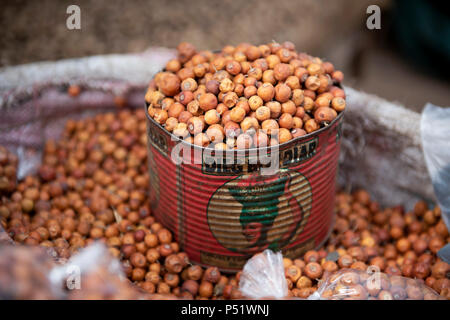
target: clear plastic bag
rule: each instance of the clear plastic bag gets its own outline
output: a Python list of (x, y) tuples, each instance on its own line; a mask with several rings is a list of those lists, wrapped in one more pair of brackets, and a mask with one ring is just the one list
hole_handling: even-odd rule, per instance
[[(83, 249), (63, 264), (59, 264), (48, 250), (35, 246), (11, 245), (0, 245), (0, 300), (65, 299), (87, 300), (92, 299), (145, 299), (149, 300), (158, 299), (176, 299), (174, 295), (149, 294), (132, 284), (124, 275), (120, 262), (110, 255), (106, 246), (100, 243), (96, 243)], [(58, 260), (59, 263), (64, 261)]]
[[(306, 299), (311, 300), (413, 300), (446, 300), (426, 285), (422, 280), (393, 275), (388, 275), (379, 271), (376, 267), (370, 266), (367, 270), (347, 269), (342, 269), (332, 273), (320, 282), (317, 290)], [(283, 258), (281, 253), (274, 253), (269, 250), (265, 251), (252, 257), (245, 265), (239, 282), (240, 290), (244, 296), (253, 299), (271, 298), (282, 299), (299, 299), (288, 296), (287, 284), (284, 274)]]
[(269, 298), (281, 299), (288, 295), (288, 290), (284, 272), (283, 258), (281, 252), (275, 253), (267, 249), (261, 253), (257, 254), (247, 261), (244, 267), (241, 275), (239, 284), (240, 290), (244, 296), (254, 299)]
[(54, 266), (53, 260), (44, 249), (38, 247), (18, 246), (4, 245), (0, 247), (0, 300), (11, 299), (27, 299), (31, 300), (38, 299), (59, 299), (64, 298), (63, 290), (57, 286), (53, 285), (48, 276), (50, 271)]
[(392, 275), (391, 276), (384, 273), (379, 272), (374, 268), (369, 267), (366, 271), (351, 269), (342, 269), (332, 274), (321, 283), (317, 291), (310, 296), (307, 300), (446, 300), (440, 296), (433, 290), (424, 284), (421, 280)]
[(109, 299), (151, 299), (152, 296), (141, 291), (126, 278), (123, 272), (119, 261), (110, 255), (106, 246), (101, 243), (94, 243), (94, 244), (81, 250), (78, 254), (74, 255), (66, 264), (53, 268), (50, 273), (50, 278), (54, 287), (61, 287), (65, 290), (67, 299), (80, 299), (84, 300)]
[(435, 194), (442, 212), (444, 220), (448, 228), (450, 228), (450, 108), (443, 108), (435, 106), (431, 104), (427, 104), (424, 109), (421, 120), (421, 137), (425, 160), (432, 182)]

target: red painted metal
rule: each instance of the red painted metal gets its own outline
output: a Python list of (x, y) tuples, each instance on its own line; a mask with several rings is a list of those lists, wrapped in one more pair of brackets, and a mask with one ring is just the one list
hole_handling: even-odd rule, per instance
[[(147, 115), (148, 123), (148, 137), (151, 209), (154, 215), (162, 224), (173, 232), (182, 249), (189, 255), (191, 261), (206, 266), (217, 266), (222, 272), (238, 272), (252, 255), (265, 249), (281, 250), (286, 257), (295, 258), (310, 249), (318, 248), (327, 238), (331, 231), (334, 219), (335, 182), (337, 173), (341, 131), (343, 116), (342, 112), (330, 125), (310, 134), (290, 141), (279, 146), (280, 171), (270, 176), (260, 174), (260, 165), (238, 167), (226, 165), (224, 170), (207, 164), (204, 148), (189, 146), (192, 158), (202, 162), (197, 164), (192, 162), (178, 165), (173, 162), (171, 156), (172, 151), (180, 142)], [(246, 159), (251, 158), (256, 149), (244, 152)], [(275, 154), (275, 149), (269, 148), (270, 154)]]

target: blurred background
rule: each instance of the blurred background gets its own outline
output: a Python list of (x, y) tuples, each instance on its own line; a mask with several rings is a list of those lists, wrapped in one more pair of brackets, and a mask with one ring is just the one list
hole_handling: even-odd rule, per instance
[[(260, 44), (274, 40), (280, 42), (288, 40), (296, 44), (297, 49), (330, 60), (345, 73), (345, 84), (367, 92), (373, 93), (392, 101), (397, 101), (419, 112), (427, 101), (442, 106), (450, 106), (450, 13), (448, 8), (439, 1), (425, 0), (355, 0), (199, 0), (195, 1), (161, 0), (122, 0), (110, 1), (58, 0), (22, 1), (2, 0), (0, 4), (0, 67), (42, 61), (115, 53), (140, 52), (150, 47), (175, 47), (181, 41), (191, 42), (201, 49), (218, 49), (227, 44), (235, 45), (241, 42)], [(75, 4), (81, 8), (81, 30), (68, 30), (66, 26), (67, 6)], [(381, 10), (381, 29), (369, 30), (365, 23), (370, 14), (365, 13), (369, 5), (378, 5)]]

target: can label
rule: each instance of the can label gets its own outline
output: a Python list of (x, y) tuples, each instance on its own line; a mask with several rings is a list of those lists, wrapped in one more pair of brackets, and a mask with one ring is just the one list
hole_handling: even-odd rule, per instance
[[(278, 251), (290, 244), (303, 230), (311, 211), (312, 196), (311, 187), (307, 179), (298, 172), (290, 170), (282, 170), (277, 174), (268, 178), (259, 174), (243, 175), (227, 182), (217, 189), (210, 199), (207, 208), (207, 222), (213, 236), (222, 246), (233, 252), (248, 254), (252, 254), (268, 249)], [(222, 210), (224, 201), (235, 210)], [(234, 221), (225, 225), (224, 221)]]
[[(261, 168), (266, 168), (271, 166), (274, 160), (269, 152), (264, 153), (260, 151), (254, 151), (247, 154), (237, 155), (237, 156), (232, 152), (228, 152), (221, 153), (219, 157), (215, 152), (209, 153), (205, 151), (202, 155), (202, 171), (204, 174), (217, 175), (237, 175), (257, 172), (261, 172)], [(281, 150), (273, 157), (277, 157), (277, 166), (287, 167), (301, 163), (309, 159), (315, 155), (318, 141), (317, 136), (300, 144), (291, 146), (291, 147), (285, 150)], [(263, 161), (267, 159), (269, 161)]]

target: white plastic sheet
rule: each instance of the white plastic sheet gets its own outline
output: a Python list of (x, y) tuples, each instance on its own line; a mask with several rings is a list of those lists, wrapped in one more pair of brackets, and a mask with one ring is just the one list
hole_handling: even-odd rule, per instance
[(273, 298), (280, 299), (286, 297), (288, 293), (287, 283), (284, 274), (283, 258), (281, 252), (275, 253), (268, 249), (254, 256), (245, 264), (239, 283), (240, 289), (243, 295), (249, 298), (255, 299), (268, 298)]

